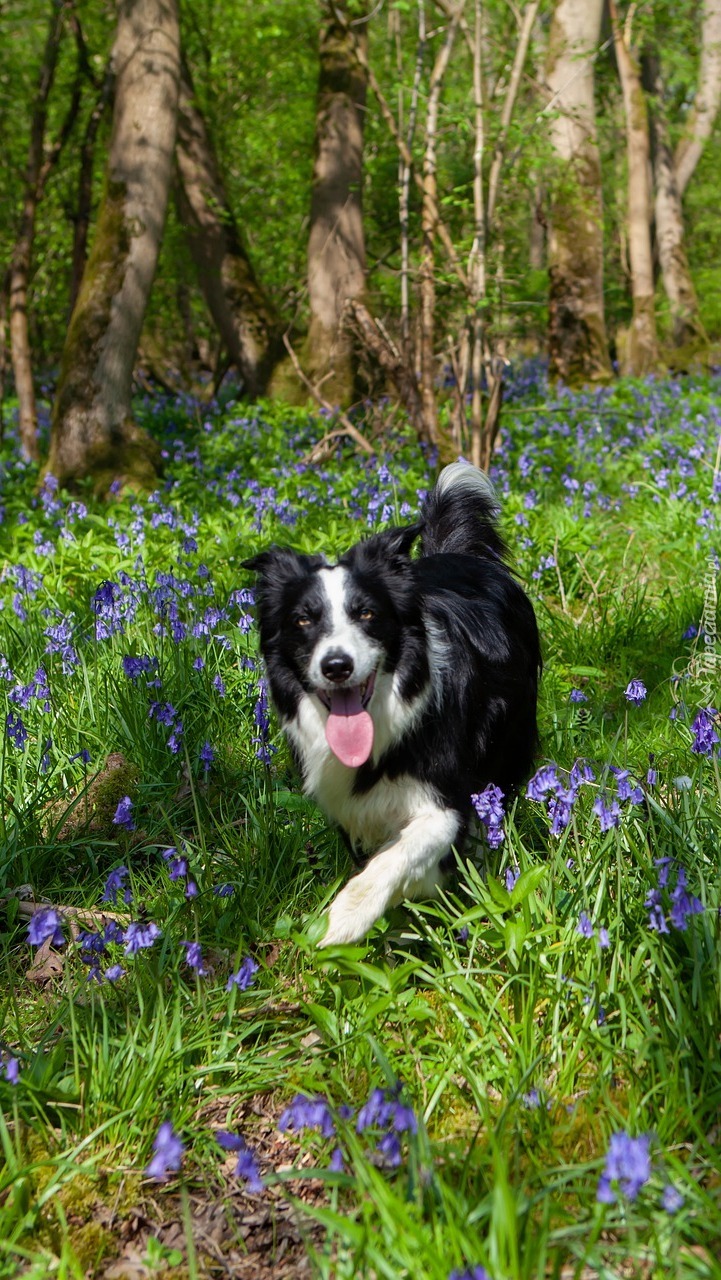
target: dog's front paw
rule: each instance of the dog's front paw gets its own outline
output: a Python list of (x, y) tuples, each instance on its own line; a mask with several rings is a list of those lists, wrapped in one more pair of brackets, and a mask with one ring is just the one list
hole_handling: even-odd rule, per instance
[(328, 928), (324, 936), (318, 943), (319, 947), (347, 944), (362, 940), (385, 910), (386, 903), (378, 897), (372, 886), (362, 884), (362, 876), (358, 876), (349, 883), (336, 897), (330, 907)]

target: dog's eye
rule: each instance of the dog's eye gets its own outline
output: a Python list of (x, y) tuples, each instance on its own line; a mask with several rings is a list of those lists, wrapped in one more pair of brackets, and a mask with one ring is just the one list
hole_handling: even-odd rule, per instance
[(363, 608), (359, 614), (359, 619), (364, 622), (369, 622), (375, 619), (376, 615), (374, 611), (369, 608)]
[(307, 615), (299, 615), (295, 620), (295, 625), (302, 628), (307, 627), (311, 625), (311, 618)]

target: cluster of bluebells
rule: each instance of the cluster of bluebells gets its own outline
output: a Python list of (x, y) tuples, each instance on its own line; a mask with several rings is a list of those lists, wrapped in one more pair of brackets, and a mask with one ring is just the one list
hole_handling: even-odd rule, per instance
[(402, 1087), (399, 1083), (391, 1089), (375, 1088), (356, 1115), (354, 1108), (344, 1105), (335, 1108), (323, 1097), (310, 1098), (304, 1095), (297, 1095), (282, 1114), (277, 1125), (280, 1131), (297, 1133), (307, 1130), (318, 1131), (323, 1139), (335, 1141), (329, 1167), (334, 1171), (341, 1172), (344, 1167), (344, 1154), (338, 1138), (337, 1121), (348, 1123), (354, 1120), (356, 1133), (371, 1133), (375, 1138), (376, 1158), (388, 1167), (398, 1168), (402, 1161), (401, 1135), (417, 1133), (417, 1120), (411, 1107), (400, 1100)]
[[(623, 1130), (611, 1135), (604, 1166), (597, 1187), (596, 1198), (599, 1203), (613, 1206), (620, 1198), (633, 1202), (652, 1178), (652, 1164), (650, 1152), (651, 1136), (646, 1133), (633, 1138)], [(683, 1196), (671, 1183), (665, 1183), (661, 1197), (661, 1205), (666, 1212), (672, 1214), (679, 1210), (684, 1202)]]
[(486, 837), (489, 847), (493, 849), (499, 848), (505, 838), (503, 826), (505, 813), (503, 804), (504, 794), (502, 789), (490, 783), (481, 793), (475, 793), (470, 796), (471, 803), (479, 820), (483, 823), (486, 829)]
[[(671, 857), (666, 856), (655, 860), (655, 865), (658, 869), (657, 885), (649, 890), (644, 904), (649, 911), (648, 928), (659, 933), (669, 933), (669, 926), (680, 931), (686, 931), (690, 917), (703, 911), (703, 904), (698, 897), (688, 892), (687, 883), (687, 874), (684, 866)], [(675, 867), (675, 881), (672, 889), (670, 885), (671, 874)]]
[(546, 804), (551, 834), (559, 837), (568, 826), (582, 785), (595, 781), (595, 776), (589, 764), (583, 761), (577, 761), (570, 770), (567, 783), (562, 780), (555, 764), (543, 765), (528, 783), (526, 791), (527, 799)]
[(721, 738), (716, 728), (721, 727), (721, 718), (718, 710), (714, 707), (709, 706), (699, 710), (692, 723), (691, 730), (693, 737), (691, 749), (695, 754), (711, 757), (715, 755), (721, 757)]

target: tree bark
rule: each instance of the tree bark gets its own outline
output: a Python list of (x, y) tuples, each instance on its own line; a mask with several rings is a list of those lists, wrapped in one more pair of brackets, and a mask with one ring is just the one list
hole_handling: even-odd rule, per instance
[(350, 336), (341, 324), (345, 300), (362, 298), (365, 286), (365, 252), (361, 199), (362, 177), (363, 122), (368, 76), (356, 52), (356, 45), (365, 55), (367, 40), (365, 24), (352, 29), (336, 15), (332, 0), (326, 0), (320, 36), (320, 60), (308, 256), (308, 278), (310, 322), (304, 355), (310, 379), (323, 384), (323, 394), (331, 403), (348, 404), (353, 400), (355, 371)]
[(672, 320), (672, 339), (675, 346), (681, 347), (706, 341), (700, 319), (698, 302), (685, 249), (682, 205), (676, 181), (664, 105), (664, 89), (658, 56), (654, 53), (647, 53), (642, 61), (644, 86), (652, 96), (650, 115), (651, 143), (655, 196), (654, 204), (656, 241), (664, 286), (669, 302)]
[(674, 158), (675, 175), (679, 198), (683, 195), (702, 153), (705, 144), (712, 131), (721, 101), (721, 0), (704, 0), (702, 11), (701, 49), (698, 84), (694, 104), (682, 136), (677, 146)]
[(104, 112), (112, 99), (114, 87), (114, 76), (108, 66), (99, 94), (87, 122), (81, 146), (77, 204), (74, 219), (74, 228), (70, 296), (70, 315), (75, 308), (87, 260), (87, 242), (91, 219), (94, 153), (97, 135)]
[(66, 5), (53, 6), (41, 67), (32, 118), (29, 151), (21, 218), (10, 267), (9, 296), (11, 354), (16, 393), (18, 398), (21, 455), (27, 460), (38, 461), (37, 418), (28, 327), (28, 283), (37, 207), (41, 192), (41, 174), (44, 156), (44, 142), (48, 99), (55, 73), (65, 17)]
[(242, 378), (245, 392), (252, 398), (264, 393), (279, 350), (279, 323), (273, 307), (258, 282), (240, 236), (228, 199), (217, 158), (204, 118), (195, 98), (191, 75), (187, 64), (182, 59), (176, 156), (179, 178), (177, 189), (180, 218), (186, 230), (201, 289), (219, 334)]
[(131, 419), (132, 371), (163, 232), (172, 171), (180, 72), (177, 0), (119, 0), (117, 34), (112, 59), (116, 82), (113, 123), (104, 194), (92, 248), (65, 344), (53, 413), (47, 470), (65, 484), (91, 474), (101, 492), (115, 480), (138, 488), (154, 483), (159, 465), (159, 449)]
[(463, 0), (459, 0), (448, 25), (445, 40), (436, 58), (430, 78), (426, 116), (423, 164), (423, 193), (421, 215), (421, 249), (418, 276), (418, 285), (420, 300), (420, 373), (422, 416), (421, 437), (434, 444), (439, 444), (438, 422), (435, 383), (435, 244), (438, 206), (437, 197), (436, 146), (438, 113), (441, 89), (464, 5)]
[(616, 54), (623, 95), (626, 124), (628, 179), (628, 240), (633, 312), (627, 355), (628, 372), (641, 377), (657, 368), (659, 359), (655, 318), (653, 257), (651, 242), (651, 195), (649, 181), (650, 146), (648, 113), (638, 65), (631, 49), (630, 32), (623, 32), (614, 0), (609, 0)]
[(551, 26), (546, 76), (551, 95), (546, 111), (551, 111), (550, 136), (557, 163), (555, 190), (551, 207), (548, 250), (550, 286), (549, 313), (549, 354), (551, 375), (571, 384), (608, 380), (611, 376), (603, 302), (603, 217), (600, 168), (595, 119), (593, 58), (599, 43), (603, 0), (556, 0)]

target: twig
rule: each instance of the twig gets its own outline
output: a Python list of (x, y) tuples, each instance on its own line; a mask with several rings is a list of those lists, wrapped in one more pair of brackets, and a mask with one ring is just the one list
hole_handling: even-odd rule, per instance
[(360, 448), (373, 457), (376, 451), (372, 445), (355, 426), (348, 417), (340, 408), (332, 406), (322, 395), (316, 385), (312, 384), (301, 368), (296, 354), (288, 339), (287, 334), (283, 334), (283, 341), (297, 375), (303, 384), (319, 405), (332, 415), (336, 415), (343, 425), (344, 430), (334, 434), (345, 434), (350, 436)]

